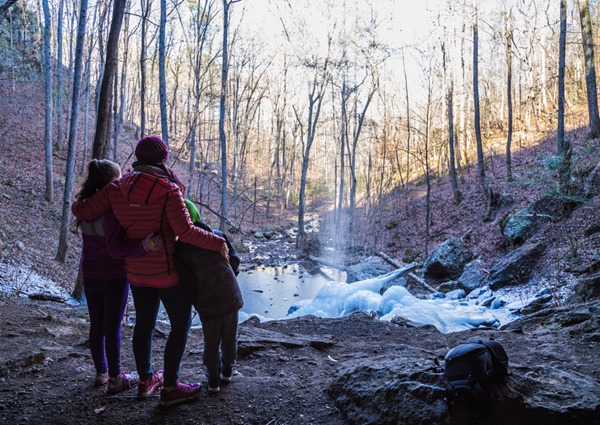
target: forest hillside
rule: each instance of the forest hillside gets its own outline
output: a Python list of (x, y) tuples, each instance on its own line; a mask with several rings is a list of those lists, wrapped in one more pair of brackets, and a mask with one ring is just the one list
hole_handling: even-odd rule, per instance
[[(351, 247), (332, 256), (334, 261), (351, 264), (362, 257), (383, 252), (403, 262), (424, 261), (428, 252), (450, 237), (459, 238), (471, 254), (490, 265), (512, 249), (504, 240), (502, 228), (508, 217), (535, 201), (547, 197), (554, 197), (566, 206), (561, 214), (545, 219), (535, 238), (547, 243), (548, 249), (537, 270), (538, 277), (551, 286), (561, 286), (573, 270), (598, 262), (598, 241), (585, 235), (600, 222), (597, 174), (589, 197), (583, 196), (584, 184), (597, 166), (600, 156), (598, 140), (586, 138), (587, 128), (570, 128), (568, 135), (574, 141), (573, 180), (576, 190), (572, 198), (559, 197), (556, 190), (555, 139), (550, 128), (549, 136), (522, 146), (514, 154), (514, 181), (506, 182), (504, 157), (490, 154), (488, 161), (489, 179), (496, 195), (494, 213), (490, 220), (483, 220), (484, 202), (475, 165), (464, 167), (460, 178), (463, 200), (460, 205), (454, 205), (451, 185), (444, 176), (434, 176), (431, 186), (431, 219), (428, 242), (425, 229), (426, 203), (424, 176), (405, 187), (399, 187), (382, 197), (379, 205), (368, 210), (358, 209)], [(0, 85), (0, 136), (2, 143), (0, 162), (2, 173), (0, 202), (3, 218), (0, 224), (0, 246), (3, 262), (17, 266), (23, 273), (18, 276), (3, 276), (3, 279), (25, 279), (28, 269), (49, 278), (69, 291), (76, 281), (81, 237), (69, 231), (69, 249), (65, 265), (55, 261), (61, 214), (62, 188), (60, 184), (65, 162), (65, 152), (54, 153), (55, 172), (59, 183), (55, 187), (55, 202), (49, 205), (44, 199), (44, 164), (41, 143), (43, 136), (43, 98), (40, 83), (31, 82), (19, 85), (14, 93), (7, 84)], [(234, 238), (247, 263), (257, 265), (250, 253), (244, 253), (246, 243), (261, 244), (254, 234), (260, 230), (290, 229), (295, 226), (296, 209), (292, 208), (277, 214), (265, 212), (265, 205), (257, 203), (255, 213), (242, 223)], [(336, 246), (336, 238), (330, 236), (335, 230), (331, 212), (317, 198), (311, 205), (310, 211), (321, 222), (320, 231), (315, 237), (324, 248)], [(129, 143), (123, 145), (124, 156), (131, 156), (136, 140), (131, 136)], [(293, 249), (294, 244), (280, 243), (280, 250)], [(331, 255), (329, 249), (311, 254)], [(207, 219), (217, 220), (206, 210)], [(291, 253), (302, 257), (306, 252)], [(174, 163), (176, 171), (182, 164)]]
[[(71, 287), (76, 277), (79, 237), (69, 230), (69, 207), (90, 156), (101, 154), (120, 163), (124, 171), (131, 167), (134, 145), (141, 134), (160, 134), (170, 145), (169, 165), (174, 168), (210, 223), (232, 233), (242, 253), (266, 234), (285, 235), (281, 249), (291, 248), (301, 255), (333, 256), (336, 263), (351, 264), (363, 256), (381, 252), (404, 262), (424, 261), (439, 244), (451, 237), (460, 239), (471, 255), (489, 266), (515, 246), (502, 234), (511, 216), (540, 200), (556, 205), (552, 212), (536, 218), (537, 235), (550, 245), (544, 256), (552, 267), (539, 272), (556, 277), (572, 263), (593, 261), (595, 243), (584, 234), (597, 220), (598, 137), (589, 47), (598, 15), (598, 4), (561, 2), (570, 13), (555, 5), (540, 12), (535, 1), (505, 3), (503, 7), (491, 2), (456, 5), (431, 2), (430, 7), (398, 13), (378, 3), (353, 2), (354, 9), (341, 9), (332, 1), (306, 8), (299, 3), (282, 8), (268, 2), (255, 2), (255, 11), (245, 2), (190, 2), (186, 5), (115, 2), (45, 2), (41, 4), (0, 0), (0, 119), (3, 221), (0, 226), (2, 259), (53, 276), (62, 286)], [(416, 29), (421, 21), (421, 32), (397, 37), (398, 27)], [(343, 19), (351, 10), (356, 19)], [(273, 25), (256, 26), (271, 19)]]

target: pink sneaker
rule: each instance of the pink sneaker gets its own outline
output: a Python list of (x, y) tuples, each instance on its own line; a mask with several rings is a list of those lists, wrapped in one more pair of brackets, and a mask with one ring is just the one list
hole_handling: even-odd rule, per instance
[(134, 387), (140, 382), (137, 376), (123, 372), (121, 372), (117, 377), (109, 379), (108, 383), (107, 394), (115, 394)]
[(161, 390), (160, 397), (159, 406), (164, 407), (168, 407), (173, 406), (197, 399), (200, 394), (201, 388), (201, 384), (199, 383), (186, 384), (186, 383), (177, 382), (175, 386), (169, 391), (164, 388)]
[(154, 372), (150, 379), (144, 381), (140, 381), (138, 385), (138, 392), (137, 396), (141, 398), (149, 397), (157, 390), (162, 387), (163, 383), (163, 371), (159, 370)]

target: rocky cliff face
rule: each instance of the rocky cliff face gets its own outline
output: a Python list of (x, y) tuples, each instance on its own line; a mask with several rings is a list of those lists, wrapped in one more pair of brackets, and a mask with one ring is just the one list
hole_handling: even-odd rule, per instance
[[(593, 303), (547, 309), (511, 323), (502, 330), (477, 330), (443, 335), (428, 326), (416, 330), (399, 327), (391, 338), (385, 352), (366, 358), (349, 359), (341, 365), (327, 391), (349, 423), (372, 424), (534, 424), (600, 424), (600, 330), (600, 304)], [(444, 398), (445, 382), (441, 374), (431, 369), (433, 356), (444, 354), (450, 346), (476, 338), (494, 338), (508, 351), (511, 375), (485, 386), (490, 409), (488, 416), (476, 418), (466, 404), (459, 404), (450, 409)]]

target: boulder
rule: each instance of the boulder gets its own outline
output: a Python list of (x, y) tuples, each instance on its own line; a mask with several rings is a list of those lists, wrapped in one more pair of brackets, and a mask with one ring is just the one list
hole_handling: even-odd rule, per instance
[(462, 274), (464, 266), (469, 261), (469, 256), (460, 243), (457, 238), (450, 238), (436, 248), (424, 263), (424, 275), (436, 279), (442, 279), (447, 278), (454, 279)]
[(443, 282), (443, 283), (437, 286), (437, 291), (439, 291), (439, 293), (443, 293), (443, 294), (460, 289), (457, 281), (450, 280), (450, 281)]
[(441, 424), (448, 418), (448, 411), (444, 399), (444, 385), (440, 374), (427, 370), (433, 363), (414, 347), (406, 347), (397, 357), (379, 356), (349, 362), (340, 367), (332, 383), (327, 390), (328, 395), (334, 400), (336, 406), (348, 423), (365, 425), (404, 424), (414, 423)]
[(351, 283), (380, 276), (391, 271), (392, 267), (388, 264), (384, 264), (380, 257), (370, 257), (359, 263), (349, 266), (346, 271), (346, 282)]
[(556, 215), (560, 215), (563, 207), (557, 198), (550, 196), (546, 196), (536, 201), (530, 205), (516, 213), (506, 221), (502, 228), (502, 232), (507, 246), (519, 246), (526, 242), (529, 238), (535, 234), (539, 227), (540, 223), (552, 219)]
[(481, 259), (477, 259), (472, 261), (465, 265), (464, 270), (460, 277), (458, 278), (457, 285), (460, 288), (464, 290), (468, 293), (482, 286), (483, 282), (485, 278), (484, 269), (484, 263)]
[(496, 264), (492, 268), (486, 284), (493, 290), (506, 286), (526, 283), (531, 275), (534, 266), (546, 249), (546, 245), (542, 242), (530, 242), (512, 251), (505, 256)]
[[(580, 424), (595, 425), (600, 424), (600, 371), (597, 353), (598, 342), (588, 338), (598, 333), (600, 309), (597, 303), (546, 309), (535, 314), (536, 321), (527, 316), (500, 331), (476, 330), (443, 335), (430, 328), (422, 328), (403, 338), (390, 340), (392, 353), (350, 359), (341, 363), (326, 392), (333, 400), (337, 409), (348, 423), (364, 424), (493, 425), (529, 425), (533, 424), (556, 425)], [(473, 419), (466, 405), (453, 405), (451, 411), (444, 400), (446, 383), (441, 372), (434, 370), (432, 358), (445, 354), (452, 346), (477, 338), (493, 338), (500, 342), (508, 353), (510, 375), (484, 384), (484, 390), (489, 398), (489, 415)]]
[(523, 244), (526, 240), (534, 234), (537, 229), (537, 222), (533, 208), (530, 206), (517, 212), (516, 214), (509, 218), (503, 230), (504, 239), (507, 245), (516, 246)]
[(574, 291), (574, 299), (580, 301), (589, 301), (595, 298), (600, 298), (600, 271), (590, 276), (580, 279), (579, 283), (575, 286)]

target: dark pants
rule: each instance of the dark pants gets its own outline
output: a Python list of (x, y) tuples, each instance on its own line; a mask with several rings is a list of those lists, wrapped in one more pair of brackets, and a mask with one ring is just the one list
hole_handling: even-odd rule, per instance
[(104, 373), (108, 371), (110, 377), (117, 377), (121, 371), (121, 324), (128, 299), (129, 287), (125, 278), (119, 279), (104, 279), (84, 278), (84, 288), (90, 319), (90, 325), (89, 340), (92, 357), (97, 373)]
[(136, 313), (136, 321), (133, 336), (133, 351), (140, 380), (144, 381), (150, 378), (153, 372), (151, 362), (152, 340), (152, 334), (154, 330), (161, 300), (170, 322), (171, 329), (166, 343), (164, 355), (164, 386), (173, 386), (177, 382), (180, 363), (186, 346), (188, 332), (191, 324), (191, 305), (186, 299), (182, 291), (181, 285), (177, 284), (168, 288), (156, 288), (131, 286)]
[(238, 317), (238, 310), (224, 317), (207, 321), (202, 321), (202, 325), (204, 340), (203, 362), (207, 370), (209, 377), (215, 378), (219, 376), (221, 370), (233, 368), (237, 355), (237, 339)]

